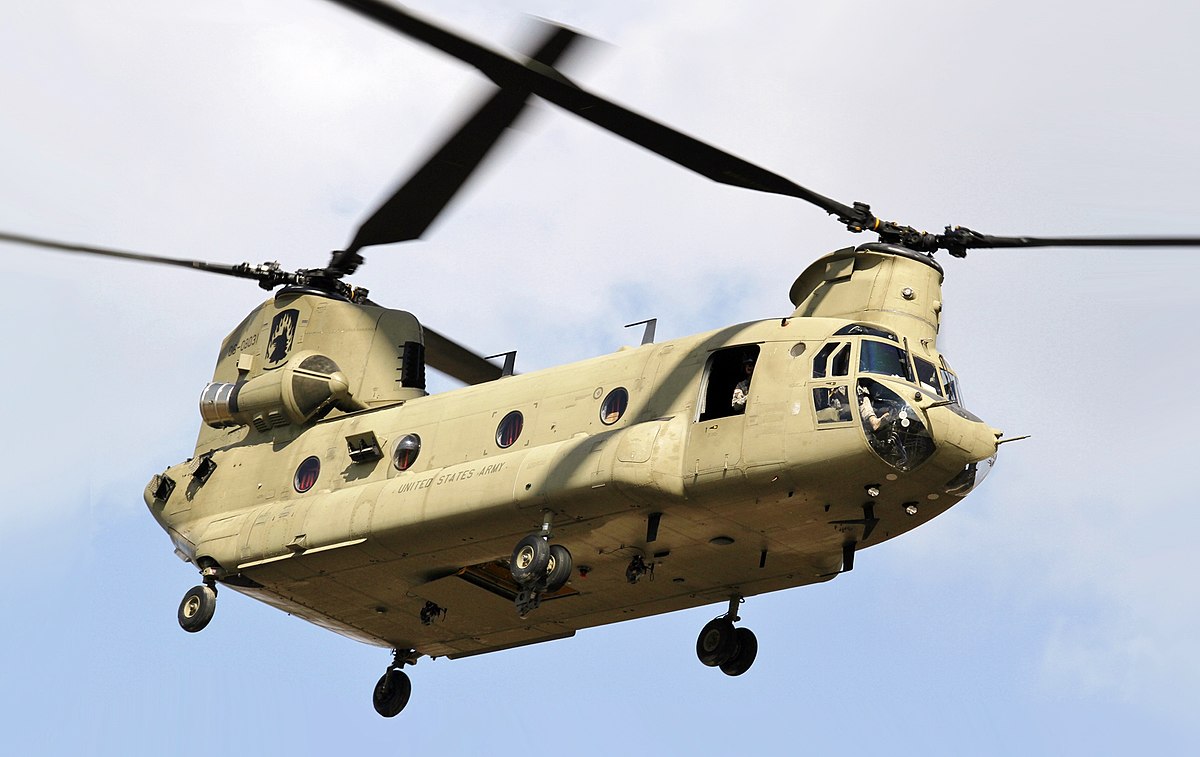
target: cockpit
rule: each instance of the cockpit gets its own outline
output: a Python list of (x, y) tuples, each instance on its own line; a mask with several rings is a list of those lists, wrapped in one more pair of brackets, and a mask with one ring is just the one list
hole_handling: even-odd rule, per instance
[[(865, 324), (852, 324), (837, 331), (813, 358), (813, 380), (823, 385), (813, 387), (813, 398), (818, 426), (859, 421), (870, 447), (888, 463), (899, 470), (911, 470), (932, 456), (935, 444), (922, 413), (902, 396), (895, 384), (903, 383), (920, 390), (906, 394), (919, 401), (922, 395), (931, 395), (958, 415), (978, 420), (962, 407), (957, 377), (941, 356), (934, 361), (911, 353), (893, 332)], [(852, 376), (851, 366), (857, 353), (857, 372)]]

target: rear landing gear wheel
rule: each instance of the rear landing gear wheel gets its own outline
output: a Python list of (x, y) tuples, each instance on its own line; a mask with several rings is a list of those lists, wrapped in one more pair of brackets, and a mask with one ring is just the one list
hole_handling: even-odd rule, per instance
[(752, 631), (746, 628), (736, 628), (735, 633), (736, 646), (734, 653), (725, 661), (719, 664), (720, 670), (728, 676), (739, 676), (748, 670), (756, 658), (758, 647), (756, 638)]
[(192, 633), (198, 632), (205, 628), (211, 620), (215, 612), (216, 602), (216, 588), (206, 585), (198, 585), (189, 590), (184, 596), (180, 604), (177, 615), (178, 621), (183, 630)]
[(530, 534), (522, 539), (514, 548), (510, 564), (510, 572), (515, 582), (522, 586), (534, 584), (545, 572), (550, 559), (550, 548), (546, 540), (539, 534)]
[(540, 605), (543, 594), (556, 592), (567, 583), (574, 567), (570, 551), (562, 545), (549, 545), (549, 523), (548, 516), (542, 532), (530, 534), (519, 541), (513, 551), (510, 562), (510, 573), (518, 589), (514, 602), (519, 617), (524, 618)]
[(704, 626), (697, 639), (696, 646), (696, 654), (701, 663), (710, 667), (715, 667), (721, 665), (731, 658), (737, 650), (736, 631), (732, 621), (727, 616), (721, 616), (711, 621)]
[(549, 593), (557, 591), (563, 587), (570, 578), (573, 568), (573, 562), (571, 554), (567, 548), (559, 544), (549, 545), (549, 561), (546, 568), (545, 591)]
[(411, 681), (408, 675), (398, 668), (389, 668), (376, 684), (373, 694), (373, 705), (378, 714), (387, 718), (393, 717), (400, 713), (407, 704), (411, 695)]

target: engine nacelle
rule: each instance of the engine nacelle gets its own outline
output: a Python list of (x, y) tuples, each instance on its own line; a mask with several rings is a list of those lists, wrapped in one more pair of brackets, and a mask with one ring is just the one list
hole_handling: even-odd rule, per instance
[(351, 396), (348, 379), (333, 360), (324, 355), (309, 351), (294, 354), (284, 366), (240, 383), (209, 383), (203, 391), (200, 400), (200, 411), (205, 424), (214, 428), (252, 425), (261, 432), (291, 424), (300, 425), (336, 407), (347, 412), (366, 408)]

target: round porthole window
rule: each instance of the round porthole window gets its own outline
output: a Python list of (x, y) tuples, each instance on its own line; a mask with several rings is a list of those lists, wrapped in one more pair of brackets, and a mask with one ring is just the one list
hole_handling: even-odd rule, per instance
[(304, 493), (311, 489), (315, 484), (318, 478), (320, 470), (320, 460), (315, 456), (310, 456), (303, 461), (298, 467), (295, 473), (293, 482), (295, 490), (299, 493)]
[(417, 459), (420, 451), (421, 441), (419, 436), (415, 434), (408, 434), (403, 437), (396, 443), (393, 454), (393, 464), (397, 471), (405, 471), (409, 469)]
[(624, 414), (628, 406), (629, 398), (628, 391), (622, 387), (618, 387), (609, 392), (601, 404), (600, 411), (600, 419), (606, 425), (610, 425), (618, 421)]
[(513, 445), (519, 437), (523, 428), (523, 415), (518, 411), (511, 411), (505, 416), (497, 427), (496, 438), (497, 445), (502, 448), (507, 448)]

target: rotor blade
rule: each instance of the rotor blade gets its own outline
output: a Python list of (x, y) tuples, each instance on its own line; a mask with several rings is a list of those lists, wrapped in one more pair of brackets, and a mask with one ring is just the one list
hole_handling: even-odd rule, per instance
[(136, 261), (178, 266), (231, 276), (262, 280), (262, 272), (245, 264), (235, 265), (221, 264), (195, 260), (182, 259), (89, 246), (73, 244), (38, 238), (0, 232), (0, 241), (39, 247), (61, 251), (90, 254)]
[(499, 53), (379, 0), (332, 0), (399, 32), (423, 42), (474, 66), (502, 87), (521, 86), (574, 114), (685, 167), (720, 183), (803, 199), (848, 222), (852, 220), (867, 228), (874, 219), (866, 210), (848, 206), (809, 190), (788, 179), (582, 89), (543, 67), (521, 64)]
[(1165, 237), (1010, 237), (982, 235), (966, 244), (967, 248), (1009, 248), (1032, 247), (1193, 247), (1200, 246), (1200, 237), (1181, 237), (1177, 238)]
[[(486, 102), (404, 183), (360, 226), (345, 255), (336, 256), (331, 266), (345, 270), (359, 249), (367, 246), (407, 241), (419, 238), (453, 198), (525, 107), (530, 91), (527, 85), (503, 88)], [(532, 57), (546, 66), (553, 66), (580, 35), (573, 31), (556, 25), (545, 24), (550, 30)]]
[(965, 257), (967, 249), (999, 248), (1071, 247), (1200, 247), (1200, 237), (1018, 237), (985, 235), (964, 227), (947, 227), (944, 233), (938, 235), (920, 234), (920, 243), (928, 242), (926, 252), (944, 248), (957, 257)]
[(478, 384), (501, 378), (502, 369), (475, 353), (426, 326), (422, 325), (424, 340), (426, 364), (458, 380), (468, 384)]

